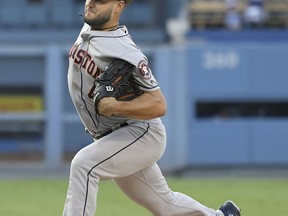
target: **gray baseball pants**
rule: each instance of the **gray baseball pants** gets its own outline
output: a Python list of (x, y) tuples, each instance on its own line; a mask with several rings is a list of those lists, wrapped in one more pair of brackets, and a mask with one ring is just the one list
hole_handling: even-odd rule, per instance
[(78, 152), (72, 161), (71, 166), (69, 184), (65, 206), (64, 207), (63, 216), (94, 216), (96, 209), (98, 186), (100, 180), (113, 179), (118, 186), (126, 195), (137, 203), (148, 209), (154, 216), (216, 216), (215, 210), (208, 208), (191, 198), (181, 193), (171, 191), (156, 162), (159, 160), (164, 152), (166, 144), (166, 135), (164, 126), (159, 124), (135, 123), (119, 129), (85, 147)]

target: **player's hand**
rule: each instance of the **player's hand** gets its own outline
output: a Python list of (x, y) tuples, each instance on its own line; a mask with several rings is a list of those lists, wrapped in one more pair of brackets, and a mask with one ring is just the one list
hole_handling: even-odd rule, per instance
[(98, 113), (101, 115), (108, 117), (112, 116), (114, 113), (114, 109), (116, 105), (117, 107), (117, 100), (113, 97), (105, 97), (101, 99), (98, 103)]

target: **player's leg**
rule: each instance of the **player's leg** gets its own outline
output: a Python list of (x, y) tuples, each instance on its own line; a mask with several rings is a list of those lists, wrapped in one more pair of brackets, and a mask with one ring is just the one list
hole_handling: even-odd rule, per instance
[(123, 127), (104, 137), (79, 151), (72, 161), (71, 166), (70, 177), (66, 204), (63, 212), (63, 216), (90, 216), (94, 215), (96, 207), (96, 203), (99, 179), (108, 179), (126, 176), (130, 175), (154, 163), (160, 158), (163, 153), (165, 146), (165, 132), (162, 125), (155, 125), (151, 126), (144, 123), (140, 123), (136, 125)]
[(146, 208), (152, 212), (154, 216), (216, 216), (215, 210), (209, 208), (201, 204), (190, 197), (178, 192), (171, 191), (167, 184), (165, 179), (162, 174), (157, 164), (155, 164), (138, 172), (130, 176), (122, 178), (115, 179), (116, 183), (126, 195), (139, 204)]
[[(91, 154), (94, 150), (97, 158), (97, 148), (91, 148), (97, 144), (93, 143), (82, 149), (78, 152), (72, 161), (71, 165), (70, 172), (69, 184), (67, 193), (66, 200), (63, 212), (63, 216), (75, 216), (94, 215), (96, 207), (96, 202), (98, 189), (98, 185), (101, 178), (97, 175), (92, 177), (89, 174), (92, 164), (91, 156), (89, 153), (90, 150)], [(87, 160), (84, 159), (85, 154), (87, 156)], [(86, 201), (89, 197), (89, 202)]]

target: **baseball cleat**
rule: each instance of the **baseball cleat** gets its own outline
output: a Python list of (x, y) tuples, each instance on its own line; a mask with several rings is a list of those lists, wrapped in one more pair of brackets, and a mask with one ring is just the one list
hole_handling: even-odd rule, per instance
[(239, 207), (231, 201), (227, 201), (215, 212), (220, 216), (241, 216), (240, 210), (241, 211)]

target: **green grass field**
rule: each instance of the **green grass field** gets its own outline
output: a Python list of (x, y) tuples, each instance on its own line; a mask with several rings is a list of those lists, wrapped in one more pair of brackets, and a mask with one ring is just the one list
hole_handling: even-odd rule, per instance
[[(224, 201), (228, 199), (234, 200), (242, 209), (242, 215), (247, 216), (288, 216), (288, 179), (242, 179), (238, 180), (234, 179), (221, 179), (217, 178), (213, 179), (203, 178), (205, 179), (173, 178), (167, 178), (171, 189), (184, 193), (212, 208), (217, 208)], [(68, 181), (67, 179), (51, 180), (20, 180), (0, 180), (0, 216), (61, 216), (65, 199)], [(151, 215), (148, 211), (137, 205), (132, 202), (122, 194), (112, 181), (105, 181), (100, 184), (98, 200), (97, 216), (147, 216)]]

